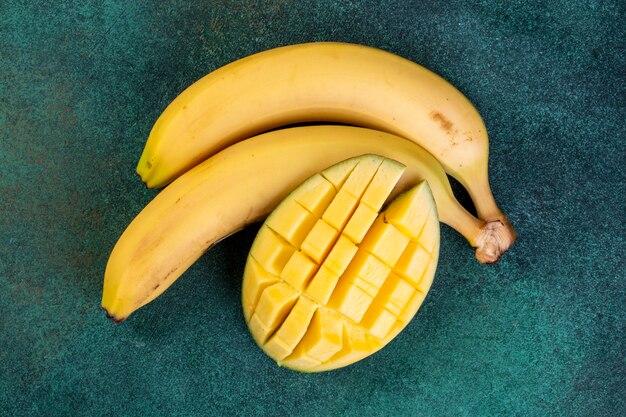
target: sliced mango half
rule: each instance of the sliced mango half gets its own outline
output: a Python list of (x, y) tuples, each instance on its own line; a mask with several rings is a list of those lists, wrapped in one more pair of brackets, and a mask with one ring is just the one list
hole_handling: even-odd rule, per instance
[(390, 342), (408, 323), (416, 313), (425, 298), (434, 277), (439, 253), (439, 224), (435, 203), (427, 183), (423, 181), (397, 197), (383, 208), (402, 176), (405, 166), (396, 161), (376, 155), (363, 155), (337, 164), (311, 177), (289, 195), (271, 214), (262, 226), (251, 248), (244, 273), (242, 293), (244, 316), (254, 339), (264, 352), (280, 365), (302, 372), (326, 371), (349, 365), (374, 353)]

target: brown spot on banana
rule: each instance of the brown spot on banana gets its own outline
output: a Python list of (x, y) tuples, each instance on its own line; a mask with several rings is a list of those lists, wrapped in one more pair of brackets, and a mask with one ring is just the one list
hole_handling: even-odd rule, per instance
[(443, 130), (448, 134), (452, 134), (453, 132), (453, 127), (454, 127), (453, 123), (444, 116), (441, 112), (437, 111), (432, 111), (430, 114), (430, 118), (434, 121), (438, 123)]

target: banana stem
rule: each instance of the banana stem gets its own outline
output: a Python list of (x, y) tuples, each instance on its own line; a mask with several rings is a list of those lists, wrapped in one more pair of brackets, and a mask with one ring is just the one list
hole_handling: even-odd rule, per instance
[(476, 244), (476, 257), (479, 262), (484, 263), (496, 263), (505, 251), (506, 252), (513, 243), (515, 239), (515, 233), (510, 224), (505, 224), (498, 220), (484, 223), (478, 236)]
[(489, 184), (486, 174), (484, 175), (477, 175), (476, 178), (470, 180), (462, 181), (461, 182), (468, 192), (476, 208), (477, 212), (479, 218), (487, 222), (497, 220), (507, 219), (506, 217), (497, 205)]
[(475, 205), (477, 212), (479, 218), (485, 222), (477, 241), (477, 248), (476, 257), (482, 263), (491, 263), (496, 262), (499, 258), (515, 241), (517, 236), (514, 228), (506, 216), (497, 205), (488, 180), (488, 175), (485, 169), (485, 172), (475, 172), (470, 176), (465, 176), (463, 179), (457, 178), (466, 189)]
[(495, 263), (508, 249), (513, 243), (516, 236), (514, 230), (504, 215), (500, 212), (502, 218), (491, 221), (485, 221), (474, 217), (466, 210), (461, 206), (456, 204), (447, 206), (454, 209), (445, 210), (445, 211), (440, 210), (440, 220), (444, 223), (461, 233), (465, 237), (472, 247), (476, 248), (475, 258), (481, 263)]

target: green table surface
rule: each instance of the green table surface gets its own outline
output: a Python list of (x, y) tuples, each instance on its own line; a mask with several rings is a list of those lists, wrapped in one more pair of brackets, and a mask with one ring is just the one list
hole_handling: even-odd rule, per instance
[[(625, 3), (621, 1), (458, 1), (436, 2), (384, 1), (0, 1), (0, 415), (5, 416), (573, 416), (626, 416), (625, 327), (626, 116)], [(468, 96), (483, 116), (491, 137), (490, 173), (495, 196), (520, 233), (517, 244), (496, 265), (478, 265), (468, 244), (454, 230), (442, 225), (441, 258), (434, 285), (420, 311), (402, 334), (380, 352), (352, 366), (323, 374), (302, 374), (280, 368), (259, 350), (246, 329), (240, 306), (241, 275), (257, 226), (230, 237), (204, 256), (162, 296), (117, 327), (106, 319), (100, 305), (103, 272), (111, 249), (128, 223), (158, 192), (146, 189), (133, 172), (145, 140), (160, 111), (190, 83), (228, 62), (268, 48), (316, 40), (347, 41), (375, 46), (404, 56), (441, 74)], [(469, 204), (468, 196), (455, 184), (461, 202)]]

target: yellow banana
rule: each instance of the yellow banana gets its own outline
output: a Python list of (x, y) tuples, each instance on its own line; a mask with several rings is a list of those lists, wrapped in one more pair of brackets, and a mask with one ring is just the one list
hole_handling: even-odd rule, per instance
[(208, 157), (238, 141), (279, 126), (307, 121), (331, 121), (372, 128), (392, 133), (414, 141), (436, 157), (447, 172), (458, 180), (468, 191), (477, 209), (478, 217), (487, 221), (499, 220), (506, 225), (511, 240), (515, 239), (514, 231), (494, 200), (488, 180), (488, 138), (486, 128), (479, 114), (467, 98), (452, 85), (436, 74), (417, 64), (393, 54), (375, 48), (343, 43), (320, 42), (287, 46), (266, 51), (238, 60), (211, 73), (190, 86), (169, 105), (154, 125), (136, 170), (148, 187), (161, 187)]
[(266, 216), (298, 185), (308, 177), (340, 161), (363, 154), (377, 154), (403, 163), (407, 168), (389, 199), (423, 179), (427, 180), (435, 199), (440, 220), (457, 230), (477, 249), (476, 256), (483, 262), (494, 262), (509, 246), (504, 226), (499, 222), (486, 223), (475, 218), (462, 207), (454, 197), (444, 170), (434, 157), (417, 145), (405, 139), (375, 130), (344, 126), (309, 126), (272, 131), (238, 143), (218, 153), (184, 174), (161, 192), (141, 211), (124, 232), (111, 253), (105, 272), (102, 304), (110, 318), (120, 321), (159, 295), (210, 247), (223, 238)]

